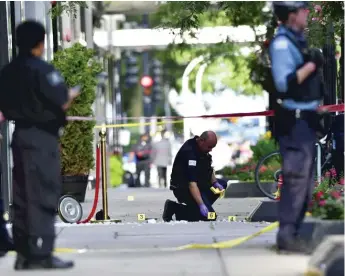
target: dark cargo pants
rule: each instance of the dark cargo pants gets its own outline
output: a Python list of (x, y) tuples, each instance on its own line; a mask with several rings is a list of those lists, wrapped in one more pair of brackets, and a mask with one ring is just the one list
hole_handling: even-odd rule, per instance
[(27, 258), (44, 258), (51, 255), (54, 247), (55, 233), (54, 222), (59, 198), (61, 194), (62, 185), (61, 183), (60, 158), (58, 144), (58, 138), (44, 131), (33, 127), (29, 128), (16, 128), (14, 133), (12, 142), (13, 164), (13, 237), (16, 251), (20, 254)]
[[(176, 220), (195, 221), (206, 221), (211, 220), (206, 217), (202, 216), (200, 213), (199, 207), (196, 203), (189, 190), (176, 189), (173, 192), (179, 203), (183, 203), (186, 205), (178, 204), (178, 206), (175, 214), (176, 216)], [(206, 190), (208, 191), (200, 192), (204, 203), (210, 212), (215, 212), (212, 206), (219, 197), (219, 195), (215, 195), (211, 190)], [(218, 183), (222, 185), (225, 190), (227, 186), (226, 181), (218, 179)], [(215, 219), (218, 217), (216, 215)]]
[(277, 239), (278, 243), (284, 245), (286, 241), (290, 240), (296, 235), (304, 219), (312, 194), (315, 184), (315, 177), (314, 172), (316, 152), (316, 134), (314, 130), (310, 128), (307, 122), (303, 120), (297, 120), (289, 134), (279, 138), (279, 144), (283, 162), (283, 183), (281, 193), (281, 198), (279, 204), (278, 213), (280, 226)]
[(144, 160), (142, 161), (137, 161), (136, 168), (136, 176), (137, 174), (136, 181), (136, 187), (141, 187), (140, 178), (141, 172), (144, 171), (145, 177), (145, 187), (150, 187), (150, 160)]

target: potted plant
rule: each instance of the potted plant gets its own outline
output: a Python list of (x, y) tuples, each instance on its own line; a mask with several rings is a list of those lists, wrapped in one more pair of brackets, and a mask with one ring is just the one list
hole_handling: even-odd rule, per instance
[[(67, 194), (75, 196), (78, 201), (84, 202), (89, 173), (94, 165), (93, 144), (94, 134), (93, 129), (95, 125), (95, 121), (71, 121), (65, 126), (64, 133), (60, 139), (61, 147), (61, 170), (63, 186), (63, 195)], [(52, 62), (55, 67), (60, 71), (68, 87), (81, 86), (81, 93), (74, 101), (67, 113), (68, 116), (84, 116), (86, 117), (93, 116), (92, 106), (96, 96), (95, 90), (97, 85), (97, 75), (101, 72), (102, 68), (100, 64), (94, 59), (94, 52), (78, 43), (75, 43), (72, 47), (61, 50), (56, 53)]]

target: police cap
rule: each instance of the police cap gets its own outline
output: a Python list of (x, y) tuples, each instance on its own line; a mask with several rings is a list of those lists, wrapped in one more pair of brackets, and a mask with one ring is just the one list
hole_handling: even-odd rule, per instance
[(46, 32), (44, 26), (40, 23), (36, 21), (31, 20), (27, 20), (17, 26), (16, 31), (16, 44), (18, 47), (20, 51), (29, 51), (36, 47), (39, 43), (44, 42)]
[(274, 13), (280, 21), (286, 21), (288, 18), (289, 13), (294, 12), (301, 8), (308, 8), (308, 1), (274, 1), (273, 3), (273, 7)]

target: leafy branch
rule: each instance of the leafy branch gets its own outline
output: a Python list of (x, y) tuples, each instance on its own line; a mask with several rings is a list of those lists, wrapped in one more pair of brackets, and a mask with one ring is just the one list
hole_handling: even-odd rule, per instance
[(58, 1), (49, 11), (49, 13), (53, 19), (54, 19), (60, 16), (65, 12), (70, 16), (72, 16), (77, 19), (77, 15), (78, 7), (83, 8), (88, 8), (88, 6), (86, 3), (86, 1)]

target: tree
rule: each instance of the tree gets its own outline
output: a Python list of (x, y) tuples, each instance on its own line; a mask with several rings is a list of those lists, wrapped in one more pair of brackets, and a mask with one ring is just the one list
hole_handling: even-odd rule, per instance
[(80, 7), (84, 8), (88, 8), (88, 6), (86, 2), (84, 1), (58, 1), (57, 5), (55, 5), (50, 9), (49, 13), (50, 13), (52, 18), (54, 18), (60, 16), (65, 12), (70, 16), (73, 16), (75, 19), (77, 16), (77, 8)]
[[(157, 51), (155, 55), (165, 64), (165, 78), (171, 86), (181, 89), (181, 77), (186, 66), (189, 61), (200, 55), (207, 55), (210, 63), (205, 72), (205, 76), (203, 80), (203, 90), (210, 91), (214, 91), (215, 87), (215, 82), (211, 80), (213, 76), (223, 74), (222, 81), (222, 85), (229, 87), (236, 91), (241, 91), (247, 94), (256, 94), (262, 91), (261, 87), (251, 81), (249, 71), (251, 59), (240, 54), (240, 47), (230, 40), (228, 43), (222, 43), (198, 47), (191, 45), (184, 44), (178, 45), (172, 45), (163, 51)], [(209, 2), (193, 2), (177, 1), (162, 5), (157, 13), (151, 16), (150, 22), (153, 27), (180, 28), (180, 33), (188, 32), (192, 36), (195, 28), (204, 27), (232, 25), (232, 26), (249, 25), (255, 31), (254, 27), (260, 25), (270, 17), (269, 14), (262, 12), (266, 2), (221, 2), (216, 5)], [(190, 75), (191, 82), (189, 86), (193, 92), (195, 80), (196, 69)], [(248, 48), (252, 48), (257, 42), (247, 44)], [(257, 35), (255, 40), (259, 41), (263, 39)]]
[[(225, 25), (239, 26), (240, 25), (247, 25), (253, 27), (265, 24), (267, 27), (267, 32), (265, 36), (256, 36), (256, 40), (251, 46), (259, 45), (261, 49), (247, 58), (251, 73), (251, 80), (255, 83), (261, 85), (263, 89), (270, 92), (274, 89), (268, 77), (269, 71), (268, 62), (266, 54), (269, 41), (273, 36), (277, 23), (272, 12), (265, 8), (267, 3), (263, 1), (258, 2), (250, 1), (238, 1), (218, 2), (214, 4), (209, 2), (173, 1), (162, 6), (156, 16), (162, 18), (161, 23), (156, 22), (158, 26), (173, 28), (181, 28), (180, 32), (190, 31), (193, 35), (193, 29), (204, 26)], [(312, 46), (321, 47), (324, 42), (326, 23), (331, 21), (334, 25), (337, 38), (343, 37), (344, 23), (343, 15), (344, 9), (344, 2), (338, 1), (322, 1), (320, 2), (311, 2), (310, 25), (307, 34)], [(219, 51), (219, 47), (224, 47), (224, 45), (214, 45), (206, 48), (209, 52)], [(238, 59), (231, 56), (225, 56), (233, 62)], [(343, 53), (344, 46), (342, 41), (341, 49)], [(319, 21), (314, 19), (319, 17)], [(319, 15), (322, 10), (322, 16)]]
[[(263, 90), (250, 80), (248, 71), (250, 59), (243, 57), (240, 53), (240, 48), (234, 43), (230, 41), (227, 43), (221, 43), (214, 45), (210, 45), (199, 47), (184, 44), (180, 45), (172, 45), (168, 49), (157, 54), (158, 58), (162, 60), (163, 64), (167, 64), (165, 71), (170, 84), (179, 90), (181, 87), (181, 78), (186, 62), (200, 55), (208, 55), (210, 63), (205, 72), (205, 76), (203, 80), (203, 88), (207, 91), (214, 91), (215, 82), (209, 80), (215, 75), (224, 74), (222, 81), (222, 85), (227, 86), (238, 91), (242, 91), (248, 94), (259, 93)], [(249, 25), (254, 29), (256, 22), (261, 22), (267, 15), (261, 11), (265, 4), (264, 2), (253, 2), (254, 8), (248, 14), (247, 18), (238, 16), (245, 10), (248, 10), (248, 4), (237, 2), (225, 2), (218, 5), (214, 5), (209, 2), (180, 2), (169, 2), (168, 4), (162, 5), (158, 12), (150, 18), (151, 24), (156, 27), (181, 28), (180, 33), (187, 31), (194, 36), (193, 28), (226, 25), (231, 25), (235, 26), (247, 24), (251, 19), (254, 23)], [(194, 88), (196, 69), (190, 76), (191, 81), (190, 86), (193, 91)], [(259, 35), (256, 39), (260, 39)], [(249, 44), (248, 47), (253, 46)]]

